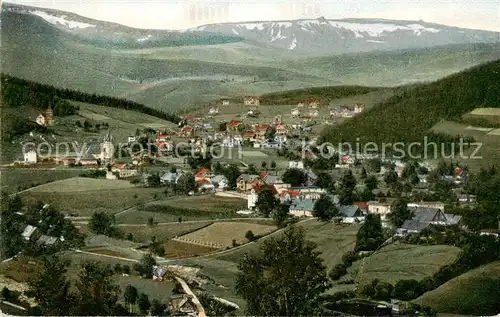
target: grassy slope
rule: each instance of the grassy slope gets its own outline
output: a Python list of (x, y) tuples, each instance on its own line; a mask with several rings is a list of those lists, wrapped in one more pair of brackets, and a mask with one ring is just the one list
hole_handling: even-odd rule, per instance
[(459, 276), (451, 280), (432, 291), (426, 293), (414, 301), (415, 302), (432, 308), (441, 313), (446, 313), (474, 315), (490, 315), (497, 314), (500, 309), (499, 295), (500, 293), (500, 262), (497, 261), (475, 269)]
[[(448, 77), (433, 83), (407, 87), (403, 93), (396, 96), (338, 127), (327, 129), (323, 135), (323, 139), (336, 144), (341, 141), (354, 142), (359, 138), (361, 143), (366, 142), (376, 142), (380, 144), (384, 142), (403, 142), (420, 141), (427, 131), (442, 118), (455, 118), (475, 108), (483, 105), (494, 106), (500, 106), (500, 86), (496, 83), (500, 82), (500, 61), (488, 63)], [(410, 119), (413, 124), (408, 124)]]
[[(197, 264), (203, 267), (202, 273), (207, 275), (214, 279), (217, 285), (212, 285), (207, 288), (208, 291), (216, 295), (235, 302), (243, 309), (245, 304), (243, 300), (235, 295), (233, 287), (236, 273), (237, 273), (237, 263), (245, 253), (251, 253), (257, 251), (261, 242), (250, 243), (241, 248), (222, 255), (189, 260), (184, 263), (189, 264)], [(324, 223), (314, 220), (310, 220), (299, 225), (306, 230), (306, 235), (307, 239), (316, 243), (318, 247), (318, 251), (322, 252), (322, 257), (329, 269), (340, 262), (341, 255), (349, 250), (353, 250), (356, 238), (355, 236), (358, 229), (356, 226), (339, 226), (332, 223)]]
[(455, 247), (441, 245), (431, 246), (422, 246), (394, 243), (383, 248), (372, 256), (365, 258), (354, 263), (348, 272), (358, 272), (357, 281), (361, 284), (369, 283), (374, 279), (382, 280), (394, 284), (399, 280), (404, 279), (413, 279), (420, 280), (435, 273), (441, 267), (454, 261), (461, 250)]

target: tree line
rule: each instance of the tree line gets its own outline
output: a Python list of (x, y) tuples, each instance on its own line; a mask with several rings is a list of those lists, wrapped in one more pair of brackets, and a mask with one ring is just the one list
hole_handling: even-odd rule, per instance
[(1, 94), (3, 103), (7, 107), (32, 106), (39, 109), (46, 109), (49, 103), (61, 106), (60, 114), (65, 114), (70, 109), (66, 103), (59, 100), (69, 100), (93, 104), (110, 107), (131, 110), (154, 116), (177, 124), (182, 120), (179, 116), (156, 109), (151, 108), (139, 103), (121, 98), (100, 95), (87, 93), (76, 90), (64, 89), (15, 77), (2, 73), (0, 78), (2, 87)]

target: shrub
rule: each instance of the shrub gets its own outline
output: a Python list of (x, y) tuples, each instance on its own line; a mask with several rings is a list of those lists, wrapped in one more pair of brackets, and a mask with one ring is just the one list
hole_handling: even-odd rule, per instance
[(247, 239), (250, 241), (254, 241), (255, 240), (255, 236), (253, 232), (250, 230), (246, 232), (245, 237)]
[(238, 244), (234, 238), (232, 241), (232, 245), (233, 247), (237, 247), (238, 245)]
[(348, 251), (342, 255), (342, 262), (348, 267), (352, 265), (352, 263), (358, 259), (358, 256), (356, 252), (352, 251)]
[(130, 274), (130, 266), (128, 265), (123, 265), (122, 269), (123, 273), (128, 274)]
[(336, 281), (340, 279), (343, 275), (347, 274), (347, 268), (345, 264), (338, 264), (330, 271), (329, 276), (331, 280)]
[(120, 263), (117, 263), (114, 268), (114, 271), (118, 274), (120, 274), (123, 270), (123, 269)]

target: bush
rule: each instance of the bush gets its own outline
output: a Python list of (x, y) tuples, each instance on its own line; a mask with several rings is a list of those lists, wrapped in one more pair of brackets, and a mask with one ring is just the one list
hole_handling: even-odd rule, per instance
[(123, 265), (122, 270), (124, 274), (130, 274), (130, 266), (128, 265)]
[(123, 269), (120, 263), (117, 263), (114, 268), (115, 273), (120, 274), (123, 270)]
[(413, 279), (409, 280), (402, 280), (398, 281), (394, 287), (392, 294), (392, 297), (402, 300), (407, 301), (413, 300), (422, 294), (419, 282)]
[(133, 241), (133, 234), (132, 233), (128, 233), (126, 237), (127, 240), (132, 241)]
[(250, 230), (246, 232), (245, 237), (247, 239), (250, 241), (254, 241), (255, 240), (255, 236), (253, 232)]
[(354, 261), (358, 260), (358, 256), (356, 252), (352, 251), (348, 251), (342, 255), (342, 262), (348, 267), (350, 267)]
[(393, 289), (393, 288), (392, 284), (386, 282), (380, 281), (375, 286), (374, 291), (373, 298), (379, 300), (389, 300), (391, 296)]
[(338, 264), (330, 271), (329, 276), (331, 280), (336, 281), (338, 280), (347, 273), (347, 268), (345, 264)]
[(233, 247), (237, 247), (239, 245), (234, 238), (232, 241), (232, 245)]

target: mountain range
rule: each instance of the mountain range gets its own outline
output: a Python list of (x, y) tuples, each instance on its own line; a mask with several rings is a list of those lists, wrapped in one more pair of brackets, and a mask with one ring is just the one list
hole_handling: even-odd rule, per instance
[(4, 3), (0, 16), (2, 22), (0, 51), (2, 58), (1, 71), (14, 76), (60, 87), (130, 99), (157, 108), (179, 109), (227, 98), (238, 97), (247, 94), (259, 95), (272, 92), (313, 87), (340, 85), (390, 86), (434, 80), (475, 65), (500, 58), (499, 33), (455, 28), (418, 21), (360, 20), (329, 20), (322, 18), (310, 20), (210, 24), (186, 30), (156, 30), (138, 29), (114, 23), (85, 18), (73, 13)]

